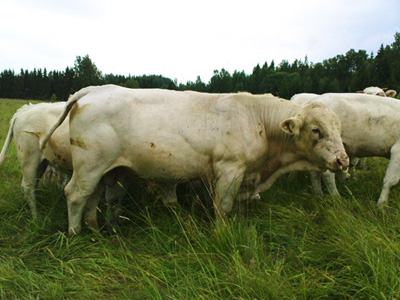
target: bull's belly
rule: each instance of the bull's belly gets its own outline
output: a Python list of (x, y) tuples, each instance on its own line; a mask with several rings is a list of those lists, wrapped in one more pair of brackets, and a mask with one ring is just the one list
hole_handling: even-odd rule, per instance
[(129, 168), (135, 172), (137, 176), (164, 182), (171, 182), (192, 179), (206, 179), (212, 177), (212, 167), (210, 158), (204, 155), (200, 155), (193, 152), (186, 154), (167, 151), (156, 151), (153, 149), (149, 149), (151, 150), (131, 153), (126, 157), (130, 164)]

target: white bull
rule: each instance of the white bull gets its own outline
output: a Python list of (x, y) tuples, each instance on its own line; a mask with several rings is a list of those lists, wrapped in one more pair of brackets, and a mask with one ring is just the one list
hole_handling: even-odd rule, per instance
[[(398, 183), (400, 176), (400, 133), (397, 129), (400, 124), (400, 103), (396, 100), (388, 98), (384, 100), (378, 96), (348, 93), (338, 94), (324, 94), (318, 97), (313, 97), (308, 100), (302, 99), (293, 99), (293, 102), (304, 105), (311, 103), (322, 103), (328, 105), (338, 116), (342, 124), (342, 131), (341, 136), (351, 160), (355, 157), (373, 157), (373, 156), (390, 158), (390, 162), (385, 175), (383, 183), (383, 187), (377, 204), (383, 204), (387, 202), (391, 188)], [(334, 179), (334, 175), (329, 173), (325, 175), (325, 180), (328, 184), (328, 189), (334, 194), (338, 194)], [(313, 184), (316, 194), (322, 194), (319, 176), (313, 176)]]
[(84, 207), (91, 208), (91, 216), (95, 219), (96, 207), (102, 187), (100, 183), (102, 177), (117, 167), (126, 167), (142, 178), (149, 178), (168, 185), (174, 192), (177, 182), (190, 179), (201, 179), (214, 184), (214, 205), (217, 224), (223, 223), (225, 215), (229, 213), (242, 183), (255, 180), (266, 181), (276, 173), (293, 168), (302, 169), (325, 169), (336, 170), (347, 167), (349, 162), (340, 137), (340, 123), (336, 115), (324, 105), (317, 104), (301, 107), (291, 102), (268, 95), (253, 96), (247, 93), (231, 94), (209, 94), (186, 91), (182, 92), (154, 89), (129, 89), (111, 85), (82, 89), (70, 97), (63, 113), (43, 140), (40, 146), (45, 147), (47, 139), (70, 112), (70, 133), (74, 172), (71, 180), (65, 188), (68, 203), (69, 235), (75, 235), (81, 231), (81, 218)]

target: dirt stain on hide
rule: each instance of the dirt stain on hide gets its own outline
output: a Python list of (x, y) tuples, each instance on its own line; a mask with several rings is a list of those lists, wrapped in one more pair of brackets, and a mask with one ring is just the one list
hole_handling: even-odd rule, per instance
[(368, 125), (371, 127), (375, 127), (384, 123), (385, 119), (384, 115), (379, 117), (374, 117), (376, 118), (370, 117), (368, 119)]
[(70, 143), (72, 146), (76, 146), (81, 148), (85, 150), (88, 150), (88, 148), (84, 142), (78, 139), (74, 139), (70, 138)]

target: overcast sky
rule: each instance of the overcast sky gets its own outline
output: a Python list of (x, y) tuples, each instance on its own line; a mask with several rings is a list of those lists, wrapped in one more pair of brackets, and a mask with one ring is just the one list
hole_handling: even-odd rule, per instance
[(231, 73), (235, 70), (251, 73), (254, 66), (273, 60), (279, 64), (284, 58), (290, 62), (308, 57), (309, 62), (319, 62), (352, 49), (376, 53), (381, 44), (390, 45), (394, 40), (394, 34), (400, 31), (400, 0), (394, 0), (300, 0), (259, 1), (255, 0), (203, 0), (199, 1), (181, 0), (144, 0), (140, 1), (106, 0), (0, 0), (0, 71), (13, 68), (17, 73), (21, 69), (43, 68), (62, 71), (68, 66), (73, 66), (76, 56), (88, 55), (102, 72), (124, 75), (160, 74), (183, 83), (196, 80), (197, 74), (206, 83), (213, 74), (213, 70), (224, 68)]

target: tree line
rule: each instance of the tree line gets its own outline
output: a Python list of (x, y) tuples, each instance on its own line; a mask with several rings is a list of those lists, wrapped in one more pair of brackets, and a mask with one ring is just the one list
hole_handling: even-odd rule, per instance
[(351, 49), (344, 55), (339, 55), (314, 64), (305, 57), (304, 61), (296, 59), (292, 64), (285, 60), (276, 65), (274, 61), (255, 66), (251, 74), (247, 74), (243, 71), (234, 71), (232, 75), (225, 69), (215, 70), (212, 77), (208, 83), (204, 83), (198, 75), (196, 82), (189, 81), (185, 84), (177, 84), (177, 79), (173, 80), (160, 75), (127, 76), (102, 73), (88, 55), (83, 57), (77, 56), (73, 67), (68, 67), (63, 71), (48, 71), (44, 69), (35, 69), (31, 71), (21, 69), (18, 74), (13, 70), (5, 70), (0, 73), (0, 98), (11, 98), (49, 100), (54, 101), (67, 99), (69, 95), (82, 88), (91, 85), (114, 84), (132, 88), (158, 88), (178, 90), (191, 90), (214, 93), (246, 91), (254, 94), (269, 93), (285, 98), (289, 98), (296, 93), (306, 92), (319, 94), (327, 92), (354, 92), (363, 89), (368, 86), (375, 86), (386, 87), (400, 91), (400, 33), (396, 32), (394, 36), (394, 42), (390, 45), (381, 45), (375, 57), (373, 53), (369, 54), (364, 50), (357, 50)]

